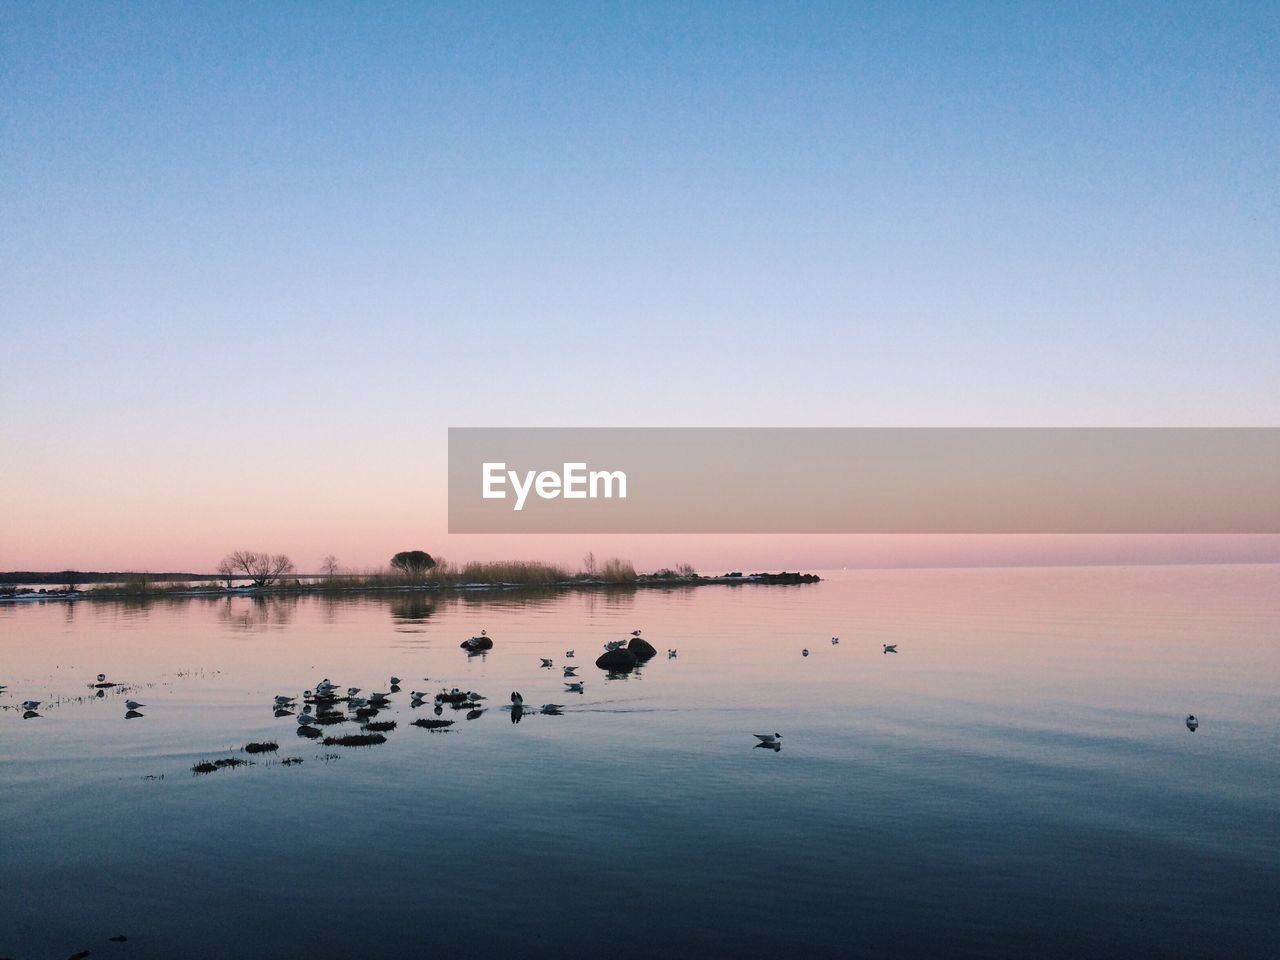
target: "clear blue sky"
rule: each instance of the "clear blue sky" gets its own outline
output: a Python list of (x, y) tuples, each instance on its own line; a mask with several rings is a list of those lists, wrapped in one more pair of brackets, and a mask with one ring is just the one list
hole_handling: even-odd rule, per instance
[(228, 519), (242, 483), (293, 491), (272, 500), (270, 535), (307, 557), (318, 548), (302, 532), (334, 517), (331, 549), (360, 563), (383, 559), (369, 532), (396, 529), (366, 498), (422, 507), (410, 525), (425, 538), (443, 537), (444, 431), (448, 425), (1280, 425), (1280, 4), (708, 4), (704, 5), (124, 4), (0, 3), (0, 351), (0, 484), (25, 515), (0, 553), (0, 565), (106, 562), (126, 528), (167, 531), (137, 539), (134, 565), (205, 561), (213, 542), (263, 531)]

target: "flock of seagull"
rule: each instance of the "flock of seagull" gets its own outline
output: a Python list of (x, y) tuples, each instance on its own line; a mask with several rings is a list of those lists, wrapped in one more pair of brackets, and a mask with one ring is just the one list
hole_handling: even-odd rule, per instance
[[(361, 697), (362, 689), (354, 686), (347, 687), (344, 694), (327, 677), (302, 694), (303, 706), (295, 716), (300, 733), (316, 736), (313, 726), (335, 721), (335, 714), (323, 714), (321, 710), (343, 703), (361, 719), (369, 719), (390, 704), (390, 695), (400, 692), (401, 677), (391, 675), (387, 691), (375, 691)], [(442, 714), (444, 704), (472, 709), (471, 717), (478, 716), (486, 697), (473, 691), (463, 691), (456, 687), (433, 694), (415, 690), (410, 692), (410, 706), (416, 709), (427, 705), (429, 697), (437, 715)], [(562, 671), (565, 693), (584, 694), (585, 681), (577, 678), (578, 665), (563, 664)], [(297, 706), (298, 696), (280, 694), (271, 698), (276, 718), (292, 715)], [(782, 733), (753, 734), (757, 742), (755, 746), (780, 751)], [(515, 723), (526, 710), (523, 695), (514, 690), (510, 695), (512, 718)], [(44, 701), (27, 699), (20, 704), (24, 720), (40, 716), (38, 710)], [(487, 649), (492, 648), (492, 640), (483, 629), (479, 635), (463, 642), (462, 647), (475, 652), (477, 642), (483, 640)], [(133, 699), (125, 699), (126, 719), (141, 717), (140, 710), (147, 705)], [(98, 696), (102, 696), (106, 688), (119, 686), (100, 672), (91, 686), (98, 689)], [(537, 711), (546, 715), (560, 715), (565, 704), (548, 703), (540, 706)], [(615, 640), (603, 644), (605, 652), (610, 652), (626, 647), (630, 640)], [(1193, 713), (1185, 718), (1186, 729), (1194, 733), (1201, 723)], [(541, 669), (553, 670), (555, 665), (553, 658), (539, 657)], [(882, 644), (882, 654), (898, 654), (897, 644)], [(676, 659), (678, 649), (668, 648), (667, 659)], [(564, 659), (575, 659), (575, 649), (565, 650)], [(834, 635), (830, 640), (831, 646), (839, 645), (841, 639)], [(637, 629), (630, 634), (633, 639), (640, 639), (641, 631)], [(810, 657), (810, 649), (802, 648), (802, 656)], [(7, 690), (6, 684), (0, 684), (0, 695)]]

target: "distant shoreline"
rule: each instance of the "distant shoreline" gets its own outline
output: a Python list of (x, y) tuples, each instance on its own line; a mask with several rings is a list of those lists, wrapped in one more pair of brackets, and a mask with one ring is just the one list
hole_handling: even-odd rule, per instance
[[(318, 579), (310, 582), (279, 586), (258, 587), (248, 586), (175, 589), (154, 588), (115, 591), (99, 587), (91, 590), (27, 590), (0, 596), (0, 603), (16, 604), (49, 601), (76, 602), (87, 600), (143, 600), (179, 598), (306, 596), (353, 596), (388, 593), (466, 594), (489, 591), (502, 592), (540, 592), (578, 590), (625, 590), (713, 585), (730, 586), (755, 585), (797, 585), (821, 582), (817, 573), (778, 572), (715, 576), (671, 576), (645, 575), (623, 582), (584, 578), (548, 583), (525, 583), (495, 582), (350, 585)], [(111, 584), (111, 580), (88, 580), (84, 583)], [(182, 577), (175, 574), (175, 581), (192, 580), (200, 576)], [(39, 584), (37, 580), (26, 580), (27, 584)], [(157, 576), (153, 583), (164, 582)]]

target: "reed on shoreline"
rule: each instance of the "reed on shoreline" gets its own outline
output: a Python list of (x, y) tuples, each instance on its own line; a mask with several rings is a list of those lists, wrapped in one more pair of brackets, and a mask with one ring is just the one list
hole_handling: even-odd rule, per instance
[(540, 561), (472, 561), (457, 566), (441, 559), (433, 568), (415, 574), (389, 568), (290, 577), (265, 587), (229, 583), (225, 580), (164, 580), (148, 574), (127, 574), (114, 581), (63, 589), (35, 589), (0, 584), (0, 600), (107, 598), (138, 600), (186, 597), (251, 596), (328, 595), (369, 592), (499, 589), (633, 588), (645, 586), (677, 586), (710, 583), (790, 583), (815, 582), (818, 576), (798, 573), (704, 576), (688, 563), (639, 575), (631, 562), (622, 558), (608, 558), (598, 563), (592, 557), (588, 568), (574, 572), (562, 565)]

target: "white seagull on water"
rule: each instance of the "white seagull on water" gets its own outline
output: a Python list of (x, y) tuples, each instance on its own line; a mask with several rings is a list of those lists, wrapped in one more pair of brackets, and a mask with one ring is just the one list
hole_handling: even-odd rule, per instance
[(768, 745), (775, 745), (782, 739), (782, 735), (776, 732), (772, 734), (754, 734), (753, 736), (763, 744)]

